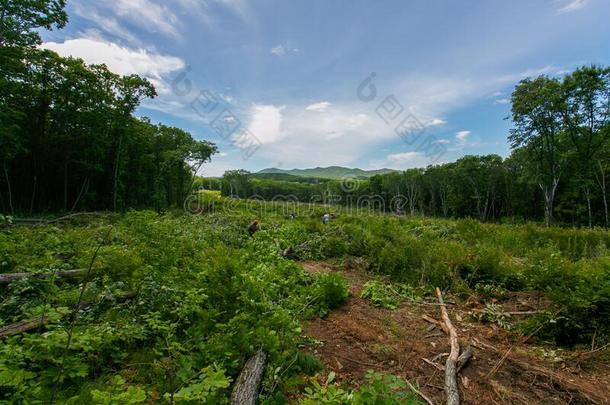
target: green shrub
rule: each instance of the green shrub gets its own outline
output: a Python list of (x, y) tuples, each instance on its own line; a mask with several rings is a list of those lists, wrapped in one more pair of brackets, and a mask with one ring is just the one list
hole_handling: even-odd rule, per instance
[(495, 324), (505, 329), (511, 329), (512, 325), (510, 322), (510, 316), (505, 313), (501, 305), (492, 303), (488, 303), (482, 311), (476, 314), (475, 317), (479, 322), (483, 322)]
[(318, 298), (319, 309), (320, 315), (325, 315), (330, 310), (336, 308), (344, 302), (349, 297), (349, 291), (347, 283), (343, 277), (336, 273), (328, 273), (326, 274), (320, 274), (317, 279), (315, 285), (315, 293)]
[(145, 402), (147, 397), (146, 393), (142, 388), (134, 386), (130, 386), (125, 389), (126, 381), (119, 375), (113, 377), (110, 383), (110, 387), (104, 390), (91, 390), (91, 403), (98, 405), (127, 405), (140, 404)]
[(360, 297), (363, 298), (368, 299), (376, 306), (388, 309), (397, 309), (400, 303), (400, 297), (387, 286), (378, 281), (370, 281), (365, 284), (361, 292)]
[(355, 389), (351, 390), (346, 387), (341, 387), (334, 383), (335, 375), (332, 371), (327, 378), (325, 383), (321, 384), (314, 380), (311, 387), (305, 388), (305, 396), (299, 403), (302, 405), (316, 405), (320, 404), (335, 405), (345, 405), (349, 404), (358, 405), (367, 405), (390, 404), (412, 405), (421, 404), (417, 397), (407, 386), (406, 382), (402, 378), (397, 376), (384, 374), (370, 370), (366, 374), (366, 382)]

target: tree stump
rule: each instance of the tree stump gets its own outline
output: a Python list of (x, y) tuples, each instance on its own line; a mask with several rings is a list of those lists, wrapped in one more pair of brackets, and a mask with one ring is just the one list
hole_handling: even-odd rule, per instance
[(231, 396), (231, 405), (255, 405), (258, 394), (258, 388), (262, 378), (266, 363), (266, 353), (261, 349), (259, 349), (254, 356), (249, 359), (244, 366), (235, 383), (233, 389)]

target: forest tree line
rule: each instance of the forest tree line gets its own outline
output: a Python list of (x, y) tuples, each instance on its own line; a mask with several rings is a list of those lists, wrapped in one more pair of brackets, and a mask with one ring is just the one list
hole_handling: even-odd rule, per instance
[(143, 99), (156, 97), (156, 91), (149, 81), (136, 75), (121, 76), (109, 71), (105, 65), (88, 65), (79, 59), (61, 57), (54, 52), (36, 47), (42, 42), (37, 30), (65, 27), (67, 20), (64, 0), (27, 1), (7, 0), (0, 3), (0, 211), (10, 214), (95, 209), (121, 210), (126, 208), (147, 207), (159, 209), (182, 204), (191, 189), (193, 177), (199, 167), (217, 150), (213, 143), (197, 140), (181, 129), (153, 123), (144, 118), (136, 118), (133, 113)]
[[(482, 221), (521, 220), (543, 221), (548, 227), (552, 222), (573, 226), (609, 226), (608, 185), (610, 168), (610, 69), (596, 66), (584, 66), (560, 79), (546, 76), (523, 80), (516, 87), (511, 97), (513, 126), (508, 136), (512, 149), (511, 155), (505, 159), (497, 155), (465, 156), (455, 162), (373, 176), (368, 180), (343, 180), (305, 179), (287, 175), (251, 174), (242, 170), (226, 172), (220, 181), (209, 180), (202, 186), (220, 190), (223, 194), (247, 198), (254, 196), (269, 200), (291, 196), (302, 202), (333, 202), (341, 204), (353, 204), (363, 197), (378, 196), (385, 202), (384, 209), (412, 214), (448, 217), (472, 217)], [(391, 201), (402, 201), (398, 206)]]

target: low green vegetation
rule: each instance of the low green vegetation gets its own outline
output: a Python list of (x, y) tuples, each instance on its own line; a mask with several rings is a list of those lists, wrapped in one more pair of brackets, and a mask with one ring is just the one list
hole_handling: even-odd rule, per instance
[[(96, 249), (101, 246), (89, 279), (78, 281), (56, 278), (27, 278), (3, 286), (0, 304), (0, 327), (45, 315), (48, 324), (35, 332), (5, 338), (0, 347), (0, 399), (15, 403), (47, 402), (52, 399), (70, 403), (141, 403), (148, 399), (180, 403), (226, 403), (229, 386), (248, 356), (262, 346), (269, 355), (269, 370), (282, 370), (278, 375), (269, 374), (263, 384), (269, 395), (301, 380), (292, 378), (308, 368), (307, 357), (297, 355), (301, 336), (300, 319), (326, 313), (347, 298), (347, 284), (336, 274), (307, 275), (296, 263), (279, 257), (275, 241), (285, 228), (263, 230), (251, 239), (244, 230), (248, 220), (245, 216), (213, 215), (209, 216), (159, 215), (151, 212), (133, 212), (121, 217), (111, 215), (61, 228), (51, 226), (7, 229), (0, 234), (2, 272), (52, 272), (56, 270), (87, 267)], [(81, 302), (93, 302), (79, 311), (74, 311), (81, 289), (84, 293)], [(135, 298), (126, 301), (119, 298), (127, 292), (135, 292)]]
[(316, 405), (320, 404), (333, 405), (352, 404), (356, 405), (373, 404), (390, 404), (413, 405), (422, 403), (410, 390), (404, 380), (399, 377), (391, 375), (385, 375), (378, 372), (369, 371), (366, 376), (366, 383), (355, 389), (351, 389), (339, 386), (334, 383), (335, 374), (331, 372), (323, 385), (314, 380), (313, 386), (305, 389), (305, 394), (304, 399), (299, 403), (302, 405)]
[[(280, 255), (288, 247), (303, 246), (294, 250), (294, 258), (322, 260), (362, 257), (368, 271), (382, 277), (366, 285), (362, 294), (384, 308), (393, 308), (403, 299), (416, 300), (435, 286), (451, 291), (458, 301), (474, 294), (500, 298), (514, 291), (541, 291), (553, 305), (545, 312), (532, 317), (519, 328), (533, 335), (541, 344), (568, 345), (590, 342), (594, 333), (599, 341), (607, 339), (610, 302), (610, 235), (604, 231), (548, 229), (530, 225), (512, 226), (483, 224), (472, 220), (446, 220), (380, 215), (339, 216), (326, 227), (320, 219), (325, 207), (315, 206), (293, 218), (281, 211), (274, 214), (249, 207), (246, 202), (206, 196), (216, 204), (214, 210), (197, 215), (140, 211), (75, 219), (68, 225), (25, 227), (7, 226), (0, 231), (0, 273), (30, 272), (39, 273), (87, 267), (99, 246), (90, 277), (83, 279), (29, 277), (1, 286), (0, 327), (45, 316), (46, 324), (34, 330), (4, 338), (0, 347), (0, 399), (14, 403), (55, 401), (69, 403), (137, 403), (150, 400), (181, 403), (226, 403), (229, 389), (248, 356), (262, 347), (270, 356), (263, 384), (262, 403), (279, 403), (308, 385), (306, 376), (320, 371), (319, 363), (298, 350), (304, 344), (300, 322), (308, 318), (325, 315), (348, 297), (347, 283), (337, 274), (307, 274), (297, 263)], [(389, 392), (364, 395), (362, 386), (358, 394), (346, 388), (339, 398), (376, 398)], [(261, 230), (250, 239), (245, 228), (254, 216), (262, 220)], [(306, 393), (306, 402), (327, 394), (314, 385)], [(492, 307), (481, 321), (498, 322)], [(82, 305), (75, 310), (82, 290)]]
[(360, 295), (363, 298), (368, 299), (376, 306), (388, 309), (397, 309), (402, 301), (408, 300), (411, 301), (416, 301), (422, 298), (418, 295), (411, 285), (407, 284), (388, 283), (377, 280), (373, 280), (366, 283), (363, 288)]

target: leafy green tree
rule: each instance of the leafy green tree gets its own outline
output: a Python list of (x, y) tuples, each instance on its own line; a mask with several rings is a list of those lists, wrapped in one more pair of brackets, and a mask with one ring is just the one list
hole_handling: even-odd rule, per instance
[(252, 196), (252, 192), (251, 173), (245, 170), (230, 170), (225, 172), (223, 176), (223, 192), (230, 196), (236, 196), (240, 197), (245, 198)]
[(543, 76), (533, 79), (526, 79), (520, 82), (517, 86), (512, 96), (512, 118), (514, 125), (510, 132), (509, 139), (513, 148), (529, 147), (534, 156), (531, 162), (534, 167), (532, 173), (543, 193), (545, 213), (544, 217), (546, 226), (551, 226), (555, 198), (565, 161), (565, 142), (562, 136), (563, 129), (562, 120), (565, 108), (561, 86), (558, 80)]
[(409, 206), (409, 210), (411, 215), (415, 215), (417, 208), (422, 206), (422, 201), (423, 185), (422, 181), (424, 170), (422, 169), (409, 169), (404, 172), (403, 176), (403, 180), (407, 198)]
[(40, 43), (41, 39), (37, 29), (44, 28), (50, 30), (54, 28), (62, 28), (68, 23), (68, 17), (65, 11), (65, 0), (0, 0), (0, 47), (19, 47), (32, 46)]
[[(595, 174), (599, 161), (597, 157), (607, 143), (609, 133), (605, 133), (610, 121), (610, 69), (594, 66), (579, 68), (564, 78), (562, 85), (566, 108), (562, 110), (564, 126), (572, 144), (573, 179), (578, 182), (586, 201), (589, 227), (593, 225), (592, 204), (592, 196), (595, 185)], [(605, 193), (603, 187), (601, 192)]]

